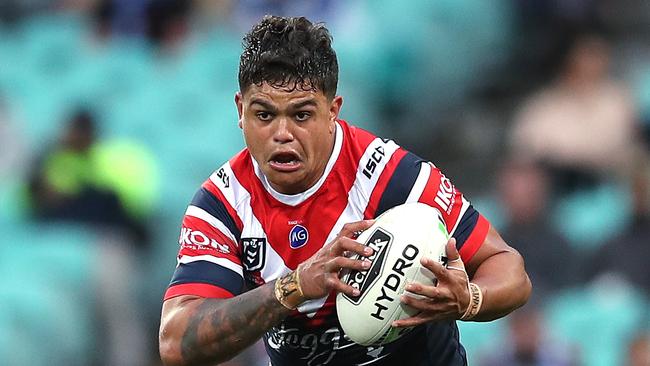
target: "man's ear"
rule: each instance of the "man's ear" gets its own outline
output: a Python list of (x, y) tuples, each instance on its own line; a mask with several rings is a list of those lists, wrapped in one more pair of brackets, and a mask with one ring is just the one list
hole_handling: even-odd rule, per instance
[(339, 119), (339, 113), (343, 103), (343, 98), (340, 96), (335, 96), (332, 100), (329, 111), (330, 117), (330, 133), (333, 133), (335, 124), (334, 122)]
[(243, 97), (240, 91), (235, 94), (235, 103), (237, 108), (238, 114), (238, 124), (239, 128), (243, 128)]

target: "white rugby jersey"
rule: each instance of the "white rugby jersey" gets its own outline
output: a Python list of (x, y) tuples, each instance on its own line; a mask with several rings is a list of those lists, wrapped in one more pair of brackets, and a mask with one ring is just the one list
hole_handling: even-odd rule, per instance
[[(479, 214), (436, 166), (408, 152), (391, 140), (381, 139), (340, 119), (336, 124), (335, 146), (322, 177), (313, 187), (300, 194), (286, 195), (274, 190), (246, 148), (222, 166), (204, 182), (187, 209), (182, 225), (177, 267), (164, 299), (187, 295), (216, 298), (229, 298), (278, 278), (293, 270), (336, 237), (345, 223), (374, 218), (391, 207), (404, 203), (417, 201), (431, 205), (441, 212), (448, 231), (455, 238), (463, 261), (469, 261), (483, 242), (489, 229), (489, 222)], [(324, 298), (307, 301), (280, 325), (270, 330), (264, 338), (273, 365), (389, 365), (398, 362), (411, 365), (462, 365), (466, 363), (464, 350), (460, 344), (455, 322), (442, 322), (419, 327), (393, 343), (379, 347), (364, 347), (355, 344), (345, 337), (335, 314), (335, 292)]]

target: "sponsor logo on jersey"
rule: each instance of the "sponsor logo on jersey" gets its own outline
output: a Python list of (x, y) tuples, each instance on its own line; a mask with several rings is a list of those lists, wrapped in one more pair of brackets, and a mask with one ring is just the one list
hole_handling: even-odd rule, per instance
[(442, 175), (441, 176), (440, 184), (434, 200), (447, 214), (449, 214), (453, 206), (455, 199), (454, 195), (455, 189), (453, 185), (449, 179), (446, 176)]
[(198, 249), (213, 248), (224, 254), (231, 253), (228, 245), (219, 243), (215, 240), (210, 238), (205, 234), (200, 231), (191, 229), (186, 227), (182, 227), (179, 239), (179, 243), (181, 246), (188, 247), (194, 249)]
[[(379, 360), (391, 355), (395, 351), (388, 346), (376, 346), (364, 347), (354, 343), (337, 325), (328, 328), (316, 329), (310, 332), (304, 328), (292, 327), (287, 327), (285, 322), (280, 325), (272, 328), (266, 333), (266, 340), (269, 347), (278, 352), (287, 353), (291, 352), (302, 360), (304, 360), (304, 364), (312, 366), (321, 365), (327, 365), (336, 358), (340, 361), (345, 355), (366, 353), (367, 361), (359, 365), (370, 365)], [(392, 328), (404, 333), (413, 328)]]
[(364, 259), (372, 262), (371, 267), (368, 271), (351, 271), (348, 276), (343, 280), (349, 285), (360, 290), (360, 295), (356, 296), (349, 296), (345, 294), (343, 296), (347, 298), (354, 304), (359, 304), (367, 289), (376, 279), (380, 275), (385, 259), (386, 252), (392, 241), (392, 235), (380, 228), (376, 228), (378, 229), (372, 234), (367, 243), (374, 251), (372, 255)]
[(222, 183), (225, 188), (229, 188), (230, 186), (230, 181), (229, 176), (226, 172), (224, 168), (220, 168), (217, 172), (216, 174), (217, 178), (221, 180)]
[(288, 329), (283, 322), (280, 327), (273, 327), (266, 333), (268, 346), (275, 350), (283, 352), (292, 351), (300, 355), (305, 365), (328, 365), (336, 355), (338, 350), (352, 346), (356, 346), (338, 327), (331, 327), (324, 330), (311, 332), (293, 327)]
[(378, 145), (370, 155), (365, 164), (362, 173), (369, 179), (371, 179), (380, 162), (382, 161), (386, 154), (385, 149), (383, 145)]
[(263, 267), (265, 263), (266, 249), (266, 238), (242, 238), (243, 256), (243, 265), (245, 270), (250, 271), (259, 271)]
[(296, 225), (290, 230), (289, 237), (289, 241), (291, 249), (297, 249), (303, 247), (308, 242), (309, 238), (309, 234), (307, 230), (304, 226), (300, 225)]

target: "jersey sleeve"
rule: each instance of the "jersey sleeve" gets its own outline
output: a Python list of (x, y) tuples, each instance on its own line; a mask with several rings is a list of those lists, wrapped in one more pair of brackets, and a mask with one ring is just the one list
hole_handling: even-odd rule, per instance
[(400, 154), (396, 153), (387, 166), (372, 194), (369, 204), (366, 210), (365, 217), (376, 217), (390, 208), (400, 204), (412, 202), (421, 202), (437, 208), (441, 213), (447, 229), (451, 236), (455, 238), (460, 255), (464, 262), (469, 261), (478, 250), (485, 239), (490, 225), (486, 218), (481, 215), (443, 173), (437, 167), (414, 154), (400, 149)]
[(192, 295), (209, 298), (228, 298), (236, 296), (243, 291), (244, 285), (242, 265), (238, 243), (241, 235), (241, 224), (236, 216), (235, 212), (214, 184), (208, 179), (194, 196), (183, 218), (179, 242), (180, 247), (177, 259), (177, 265), (169, 286), (164, 296), (165, 300), (182, 295)]
[(422, 193), (416, 201), (430, 205), (438, 209), (441, 213), (449, 234), (456, 239), (456, 244), (463, 262), (468, 262), (478, 250), (486, 238), (490, 225), (487, 219), (476, 210), (466, 198), (440, 170), (431, 163), (423, 163), (420, 171), (429, 171)]

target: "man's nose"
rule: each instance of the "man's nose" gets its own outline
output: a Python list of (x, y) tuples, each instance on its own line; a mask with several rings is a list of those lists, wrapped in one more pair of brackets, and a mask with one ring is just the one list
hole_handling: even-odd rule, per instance
[(288, 119), (283, 117), (276, 120), (277, 125), (275, 129), (273, 137), (275, 142), (282, 143), (286, 143), (294, 140), (294, 138), (291, 129), (290, 121), (286, 120)]

